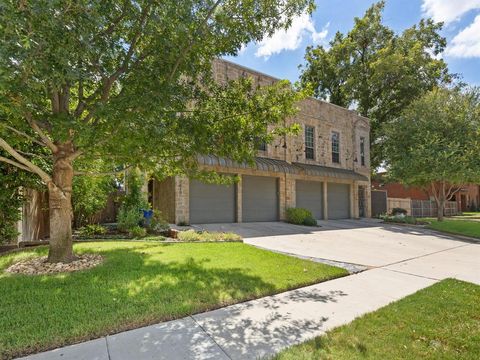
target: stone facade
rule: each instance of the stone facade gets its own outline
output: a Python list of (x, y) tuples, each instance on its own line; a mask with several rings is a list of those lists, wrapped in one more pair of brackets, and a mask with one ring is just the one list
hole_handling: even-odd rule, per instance
[[(297, 135), (289, 135), (278, 138), (266, 147), (266, 151), (258, 151), (258, 156), (283, 161), (289, 164), (299, 163), (346, 170), (362, 175), (367, 179), (362, 181), (356, 180), (308, 175), (304, 174), (294, 174), (254, 169), (203, 165), (206, 169), (224, 173), (243, 175), (268, 176), (278, 178), (279, 188), (279, 212), (281, 220), (285, 219), (285, 209), (296, 205), (295, 180), (310, 180), (324, 183), (324, 215), (328, 220), (327, 203), (328, 182), (350, 184), (350, 216), (356, 218), (360, 216), (359, 191), (364, 191), (364, 216), (370, 217), (370, 159), (369, 140), (370, 124), (368, 119), (359, 115), (355, 112), (317, 99), (309, 98), (298, 103), (299, 111), (295, 117), (286, 119), (286, 125), (296, 123), (301, 125), (302, 131)], [(278, 79), (224, 60), (218, 60), (213, 64), (215, 79), (220, 82), (248, 76), (253, 77), (254, 81), (261, 86), (274, 84)], [(189, 182), (187, 178), (178, 177), (173, 180), (175, 184), (175, 192), (174, 217), (172, 212), (168, 211), (169, 221), (189, 223)], [(314, 159), (305, 159), (305, 147), (304, 130), (305, 126), (314, 126)], [(331, 150), (332, 146), (331, 139), (333, 130), (340, 134), (340, 159), (339, 163), (332, 162)], [(242, 221), (241, 181), (237, 184), (236, 199), (237, 213), (236, 218), (238, 222)], [(362, 165), (360, 154), (360, 144), (362, 137), (364, 142), (364, 165)], [(169, 199), (167, 203), (172, 204)]]

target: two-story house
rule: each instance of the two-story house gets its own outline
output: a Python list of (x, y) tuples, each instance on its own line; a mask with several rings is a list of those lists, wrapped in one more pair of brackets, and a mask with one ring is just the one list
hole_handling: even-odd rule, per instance
[[(277, 221), (285, 219), (285, 210), (290, 207), (300, 207), (309, 209), (317, 219), (344, 219), (370, 216), (370, 181), (369, 120), (353, 111), (317, 99), (309, 98), (298, 103), (300, 110), (294, 118), (287, 119), (287, 124), (294, 123), (302, 124), (302, 132), (298, 135), (281, 137), (260, 149), (253, 167), (226, 159), (205, 155), (198, 156), (202, 168), (228, 174), (237, 174), (241, 180), (233, 185), (206, 184), (194, 179), (176, 177), (150, 183), (150, 190), (153, 207), (160, 210), (171, 223), (211, 223)], [(278, 80), (272, 77), (224, 60), (214, 62), (214, 72), (217, 82), (244, 76), (250, 76), (261, 85), (269, 85)]]

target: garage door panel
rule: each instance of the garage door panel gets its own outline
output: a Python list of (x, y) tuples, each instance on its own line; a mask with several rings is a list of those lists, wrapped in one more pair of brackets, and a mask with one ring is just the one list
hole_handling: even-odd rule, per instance
[(350, 185), (348, 184), (328, 183), (327, 187), (328, 201), (328, 219), (345, 219), (350, 218)]
[(273, 177), (251, 176), (242, 176), (242, 220), (245, 222), (278, 221), (278, 179)]
[(190, 223), (212, 223), (235, 222), (235, 186), (231, 185), (209, 184), (201, 182), (197, 180), (190, 180), (190, 187), (189, 201), (190, 211)]
[(304, 208), (310, 210), (315, 219), (323, 219), (323, 183), (319, 182), (312, 181), (308, 181), (296, 180), (296, 208)]

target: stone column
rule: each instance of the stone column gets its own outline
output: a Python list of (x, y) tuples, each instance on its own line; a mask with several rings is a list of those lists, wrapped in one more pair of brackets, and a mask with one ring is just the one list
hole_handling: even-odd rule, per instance
[(186, 177), (181, 177), (177, 176), (175, 179), (175, 220), (176, 224), (183, 223), (189, 223), (189, 179)]
[(243, 215), (242, 208), (242, 178), (241, 174), (237, 174), (240, 179), (236, 184), (236, 211), (236, 220), (238, 223), (242, 223), (242, 213)]
[(323, 210), (324, 220), (328, 220), (328, 185), (327, 181), (324, 181), (323, 184)]

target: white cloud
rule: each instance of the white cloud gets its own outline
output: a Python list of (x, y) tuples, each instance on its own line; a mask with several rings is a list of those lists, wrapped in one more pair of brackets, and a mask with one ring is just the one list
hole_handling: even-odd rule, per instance
[(270, 37), (263, 39), (259, 44), (255, 56), (268, 58), (270, 56), (281, 52), (285, 50), (295, 50), (300, 46), (306, 34), (310, 34), (311, 40), (315, 43), (319, 43), (325, 40), (328, 34), (328, 29), (329, 23), (319, 32), (316, 31), (314, 24), (309, 14), (304, 13), (294, 18), (290, 27), (286, 30), (283, 29), (276, 32)]
[(444, 22), (448, 24), (457, 20), (463, 15), (471, 10), (480, 9), (480, 0), (423, 0), (422, 9), (427, 16), (432, 17), (436, 21), (440, 21)]
[(458, 33), (451, 41), (449, 45), (446, 50), (446, 54), (451, 56), (464, 58), (473, 57), (480, 57), (480, 15), (477, 15), (472, 24), (467, 27)]

